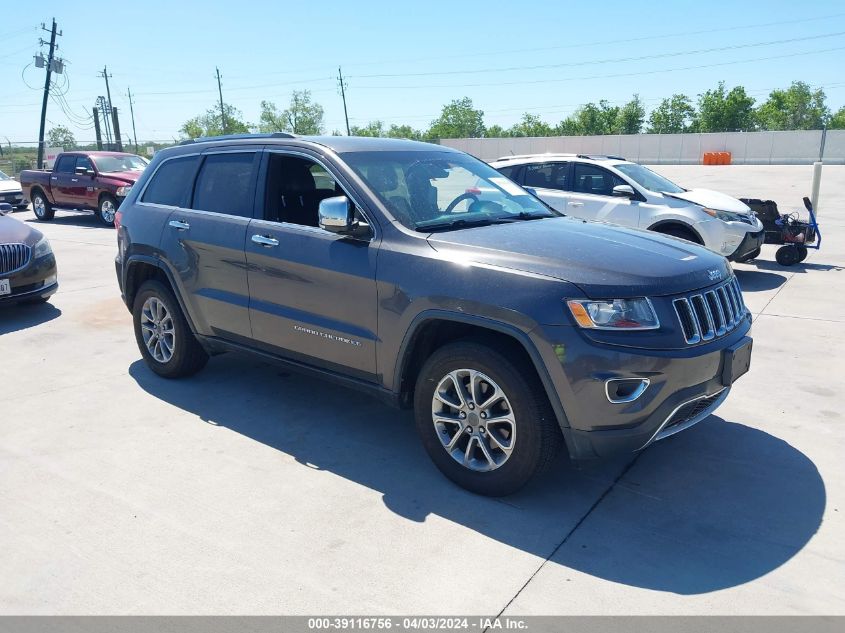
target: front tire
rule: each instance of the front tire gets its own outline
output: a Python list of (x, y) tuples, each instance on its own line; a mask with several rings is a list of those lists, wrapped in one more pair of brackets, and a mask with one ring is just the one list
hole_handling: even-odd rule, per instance
[(546, 395), (539, 384), (532, 365), (515, 355), (506, 355), (475, 341), (457, 341), (435, 351), (420, 371), (415, 390), (415, 414), (417, 430), (429, 456), (444, 475), (460, 486), (474, 493), (489, 496), (504, 496), (514, 493), (549, 466), (562, 444), (562, 435)]
[(669, 226), (656, 229), (656, 232), (688, 241), (697, 244), (701, 244), (701, 239), (700, 241), (692, 230), (686, 229), (680, 226)]
[(100, 199), (97, 213), (96, 214), (99, 220), (106, 226), (114, 227), (115, 218), (118, 207), (118, 203), (114, 197), (108, 195), (104, 195)]
[(172, 291), (160, 281), (148, 280), (141, 285), (133, 304), (133, 319), (136, 341), (143, 357), (150, 369), (159, 375), (168, 378), (177, 378), (193, 375), (203, 368), (208, 359), (208, 355), (193, 334)]
[(32, 196), (32, 205), (34, 214), (39, 221), (49, 221), (54, 218), (55, 210), (43, 194), (40, 191)]

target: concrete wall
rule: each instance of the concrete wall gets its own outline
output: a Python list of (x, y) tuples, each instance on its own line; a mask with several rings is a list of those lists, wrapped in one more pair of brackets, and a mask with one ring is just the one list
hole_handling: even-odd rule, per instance
[[(440, 144), (462, 150), (488, 161), (508, 155), (551, 152), (560, 153), (604, 154), (620, 155), (637, 162), (652, 164), (700, 164), (704, 152), (731, 151), (733, 164), (809, 164), (818, 160), (822, 131), (809, 131), (703, 133), (699, 134), (658, 134), (470, 139), (443, 139)], [(845, 164), (845, 130), (829, 130), (827, 134), (823, 161), (833, 164)]]

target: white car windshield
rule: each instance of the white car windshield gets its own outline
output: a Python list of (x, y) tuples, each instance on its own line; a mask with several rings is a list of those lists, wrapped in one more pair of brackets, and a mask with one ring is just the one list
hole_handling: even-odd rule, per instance
[(642, 165), (633, 163), (614, 164), (615, 168), (649, 191), (667, 193), (682, 193), (686, 190)]
[(4, 172), (0, 171), (0, 181), (8, 180), (12, 180), (11, 179), (8, 175), (7, 176)]
[(420, 231), (450, 230), (481, 225), (553, 217), (561, 215), (485, 163), (465, 154), (439, 151), (374, 151), (344, 153), (343, 158), (381, 200), (394, 216), (406, 227)]

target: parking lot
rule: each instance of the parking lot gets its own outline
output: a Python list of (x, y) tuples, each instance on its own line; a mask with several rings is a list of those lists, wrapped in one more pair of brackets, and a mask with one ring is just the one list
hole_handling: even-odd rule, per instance
[[(416, 436), (411, 411), (397, 411), (363, 395), (234, 355), (217, 356), (196, 377), (176, 382), (158, 378), (142, 363), (114, 274), (115, 234), (90, 214), (57, 211), (55, 221), (37, 225), (51, 240), (59, 265), (60, 290), (47, 305), (0, 310), (0, 614), (484, 614), (845, 614), (845, 390), (845, 166), (826, 166), (819, 215), (825, 243), (802, 264), (785, 269), (774, 262), (775, 247), (766, 246), (758, 261), (734, 266), (755, 319), (752, 367), (714, 417), (633, 457), (575, 467), (561, 457), (552, 472), (517, 495), (499, 500), (477, 497), (449, 483), (431, 464)], [(712, 188), (734, 196), (772, 198), (785, 210), (801, 208), (811, 182), (812, 166), (662, 166), (655, 169), (682, 185)], [(31, 210), (14, 216), (36, 224)]]

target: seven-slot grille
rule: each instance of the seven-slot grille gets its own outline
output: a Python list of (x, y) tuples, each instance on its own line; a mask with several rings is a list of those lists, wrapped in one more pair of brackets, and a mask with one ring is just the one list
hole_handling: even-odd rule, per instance
[(685, 340), (689, 344), (694, 344), (723, 336), (735, 328), (747, 314), (741, 291), (735, 276), (717, 287), (673, 300), (674, 307), (680, 321)]
[(18, 270), (28, 264), (31, 256), (31, 249), (28, 245), (20, 243), (14, 243), (10, 244), (0, 244), (0, 275), (7, 274)]

